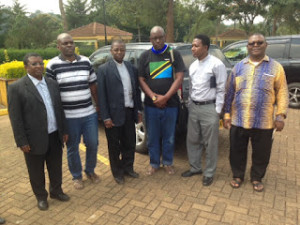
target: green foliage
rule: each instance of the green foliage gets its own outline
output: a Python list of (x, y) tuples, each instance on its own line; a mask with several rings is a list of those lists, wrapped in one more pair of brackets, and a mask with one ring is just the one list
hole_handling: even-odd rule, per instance
[[(7, 52), (7, 54), (10, 60), (13, 61), (13, 60), (22, 61), (24, 56), (28, 53), (33, 52), (37, 53), (41, 55), (43, 59), (50, 59), (60, 54), (59, 50), (56, 48), (47, 48), (45, 49), (21, 49), (23, 50), (15, 49), (0, 49), (0, 64), (6, 62), (5, 53), (6, 50)], [(94, 49), (92, 48), (79, 48), (80, 54), (88, 57), (93, 53)]]
[[(59, 53), (58, 49), (50, 48), (48, 49), (21, 49), (23, 50), (15, 49), (7, 49), (7, 53), (11, 61), (15, 60), (20, 61), (22, 61), (24, 56), (28, 53), (33, 52), (37, 53), (41, 55), (43, 59), (50, 59), (59, 54)], [(0, 63), (6, 62), (5, 61), (4, 49), (0, 49)]]
[(88, 0), (68, 0), (68, 3), (65, 8), (66, 8), (66, 15), (68, 23), (69, 29), (72, 29), (86, 25), (89, 23), (87, 14), (90, 8), (88, 4)]

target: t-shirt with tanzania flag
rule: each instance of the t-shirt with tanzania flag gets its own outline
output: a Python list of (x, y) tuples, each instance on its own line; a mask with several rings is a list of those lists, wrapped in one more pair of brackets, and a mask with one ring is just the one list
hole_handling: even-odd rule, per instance
[[(175, 62), (171, 63), (171, 59), (170, 52), (171, 48), (169, 46), (165, 51), (159, 54), (156, 54), (150, 49), (142, 53), (139, 60), (139, 76), (145, 78), (145, 81), (151, 90), (157, 94), (163, 95), (167, 93), (171, 86), (174, 80), (173, 75), (173, 69), (175, 69), (175, 73), (180, 72), (185, 72), (185, 66), (181, 56), (179, 52), (173, 49), (174, 57), (174, 61)], [(175, 93), (169, 100), (167, 103), (167, 107), (177, 107), (179, 102), (177, 93)], [(145, 96), (144, 104), (146, 105), (155, 107), (152, 100), (149, 96)]]

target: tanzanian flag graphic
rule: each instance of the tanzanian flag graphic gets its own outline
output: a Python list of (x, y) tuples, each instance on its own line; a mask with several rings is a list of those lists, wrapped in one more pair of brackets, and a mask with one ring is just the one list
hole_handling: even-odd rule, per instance
[(170, 61), (161, 61), (159, 62), (150, 62), (150, 75), (151, 79), (159, 79), (168, 78), (172, 78), (172, 65)]

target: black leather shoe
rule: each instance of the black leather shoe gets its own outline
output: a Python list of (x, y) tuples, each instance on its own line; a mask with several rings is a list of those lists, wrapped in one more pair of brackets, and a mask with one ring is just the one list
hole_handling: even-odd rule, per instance
[(184, 172), (180, 175), (183, 177), (189, 177), (199, 174), (199, 175), (202, 174), (202, 171), (194, 172), (192, 172), (189, 170)]
[(63, 193), (56, 195), (51, 195), (50, 193), (50, 198), (60, 200), (58, 201), (62, 201), (65, 202), (70, 200), (70, 197), (67, 195)]
[(131, 177), (135, 178), (139, 178), (139, 174), (134, 171), (128, 171), (130, 172), (125, 172), (125, 174)]
[(39, 209), (43, 211), (48, 210), (48, 204), (47, 200), (38, 200), (38, 204), (37, 205)]
[(4, 221), (6, 220), (0, 217), (0, 224), (5, 224), (6, 221)]
[(123, 177), (116, 177), (114, 178), (117, 183), (120, 184), (124, 184), (124, 182), (125, 182)]
[(212, 184), (213, 182), (213, 177), (208, 177), (204, 176), (203, 179), (203, 184), (204, 186), (208, 186)]

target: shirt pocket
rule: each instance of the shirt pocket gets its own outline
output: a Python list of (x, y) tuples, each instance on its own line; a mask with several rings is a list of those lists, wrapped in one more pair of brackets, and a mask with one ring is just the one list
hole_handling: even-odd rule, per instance
[(263, 73), (261, 77), (260, 83), (259, 85), (259, 89), (267, 91), (272, 91), (274, 88), (274, 84), (275, 76), (271, 74)]
[(246, 88), (247, 80), (245, 76), (238, 76), (234, 78), (236, 79), (235, 80), (236, 92), (241, 91), (241, 90)]

